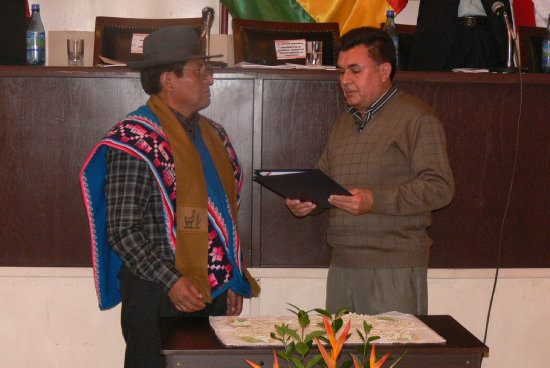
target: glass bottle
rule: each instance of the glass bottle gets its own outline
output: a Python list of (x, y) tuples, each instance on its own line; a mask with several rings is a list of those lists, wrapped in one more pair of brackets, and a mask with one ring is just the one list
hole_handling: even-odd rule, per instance
[(387, 10), (387, 17), (383, 30), (389, 34), (393, 41), (395, 47), (396, 57), (396, 67), (400, 66), (399, 65), (398, 58), (399, 53), (398, 50), (398, 46), (399, 42), (397, 30), (395, 24), (394, 18), (394, 14), (395, 14), (393, 10)]
[(27, 53), (27, 65), (36, 65), (41, 66), (45, 64), (46, 54), (45, 48), (46, 44), (45, 33), (42, 21), (40, 15), (40, 4), (32, 4), (32, 13), (26, 33)]
[(543, 73), (550, 73), (550, 13), (548, 16), (548, 22), (546, 31), (542, 43), (542, 57), (541, 68)]

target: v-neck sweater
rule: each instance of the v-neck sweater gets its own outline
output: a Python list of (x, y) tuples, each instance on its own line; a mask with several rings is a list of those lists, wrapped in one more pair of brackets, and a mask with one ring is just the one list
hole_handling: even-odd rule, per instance
[(327, 242), (333, 249), (332, 265), (354, 268), (383, 268), (427, 266), (432, 242), (426, 230), (431, 224), (431, 211), (444, 207), (451, 201), (454, 191), (454, 182), (447, 155), (445, 134), (441, 123), (425, 103), (399, 90), (374, 116), (362, 131), (358, 131), (351, 115), (345, 112), (334, 124), (326, 147), (318, 163), (318, 167), (347, 189), (359, 188), (372, 190), (373, 206), (369, 213), (355, 216), (339, 209), (331, 209), (327, 234)]

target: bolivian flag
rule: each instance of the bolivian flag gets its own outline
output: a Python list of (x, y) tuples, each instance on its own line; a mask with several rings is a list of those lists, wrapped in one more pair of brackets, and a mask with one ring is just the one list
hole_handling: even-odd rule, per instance
[(409, 0), (221, 0), (233, 18), (286, 22), (335, 22), (339, 23), (341, 35), (352, 29), (363, 26), (379, 27), (386, 19), (386, 11), (393, 9), (397, 15), (406, 5)]

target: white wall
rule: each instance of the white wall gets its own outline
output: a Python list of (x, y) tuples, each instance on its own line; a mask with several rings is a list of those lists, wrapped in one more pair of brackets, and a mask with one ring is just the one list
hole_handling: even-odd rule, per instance
[[(108, 311), (98, 311), (91, 269), (85, 268), (0, 268), (0, 367), (19, 368), (37, 366), (48, 368), (78, 367), (83, 368), (122, 368), (124, 345), (120, 330), (120, 306)], [(501, 269), (492, 312), (487, 344), (491, 355), (483, 361), (483, 368), (519, 367), (546, 368), (550, 359), (548, 344), (550, 337), (550, 269)], [(495, 270), (433, 270), (429, 271), (429, 314), (450, 314), (482, 341)], [(259, 279), (262, 287), (261, 296), (245, 303), (244, 315), (275, 315), (288, 314), (286, 303), (292, 303), (304, 309), (324, 307), (326, 269), (251, 269), (252, 274)]]
[[(210, 5), (218, 15), (219, 5), (219, 0), (181, 0), (177, 1), (171, 0), (28, 0), (29, 4), (39, 3), (41, 7), (41, 15), (46, 31), (61, 31), (65, 30), (82, 31), (94, 31), (96, 16), (130, 17), (135, 18), (180, 18), (201, 17), (203, 8)], [(213, 24), (212, 31), (218, 34), (218, 21)]]

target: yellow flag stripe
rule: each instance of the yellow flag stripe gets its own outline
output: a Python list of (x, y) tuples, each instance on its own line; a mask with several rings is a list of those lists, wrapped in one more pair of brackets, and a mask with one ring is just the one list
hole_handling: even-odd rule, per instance
[(354, 28), (365, 26), (369, 26), (379, 28), (381, 23), (385, 22), (386, 18), (386, 10), (392, 9), (386, 0), (296, 0), (317, 22), (338, 22), (340, 27), (340, 33), (343, 34)]

